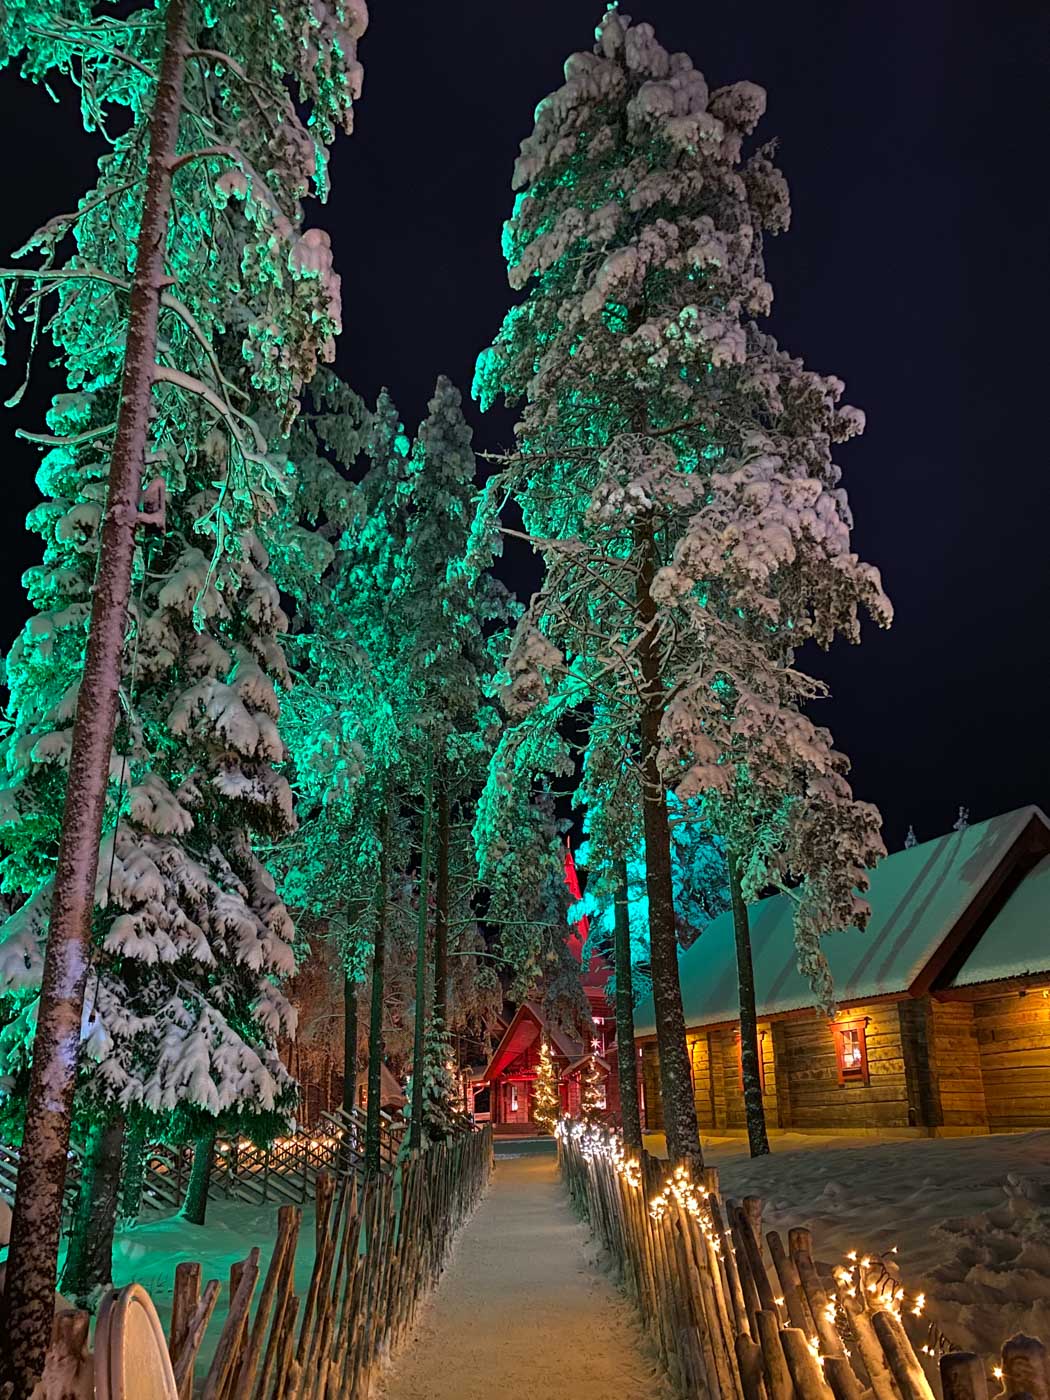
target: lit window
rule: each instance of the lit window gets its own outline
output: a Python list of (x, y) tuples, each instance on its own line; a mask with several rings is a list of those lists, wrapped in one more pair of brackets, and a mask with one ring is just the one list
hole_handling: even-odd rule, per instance
[[(766, 1092), (765, 1079), (765, 1064), (764, 1043), (766, 1036), (766, 1030), (759, 1030), (758, 1035), (758, 1057), (759, 1079), (762, 1094)], [(742, 1038), (738, 1031), (735, 1038), (736, 1042), (739, 1076), (739, 1086), (742, 1093), (744, 1089), (742, 1050)]]
[(833, 1024), (837, 1057), (839, 1083), (869, 1083), (869, 1074), (866, 1043), (866, 1029), (868, 1018)]
[(511, 1084), (511, 1111), (515, 1113), (518, 1109), (518, 1093), (516, 1084)]

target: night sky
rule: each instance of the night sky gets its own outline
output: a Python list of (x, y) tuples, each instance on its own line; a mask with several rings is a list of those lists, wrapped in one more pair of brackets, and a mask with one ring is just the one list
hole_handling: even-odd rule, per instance
[[(693, 0), (625, 1), (625, 10), (652, 22), (666, 47), (686, 49), (713, 87), (746, 77), (765, 86), (770, 98), (760, 137), (776, 135), (792, 194), (792, 228), (769, 246), (768, 266), (776, 297), (770, 324), (782, 345), (818, 371), (838, 374), (869, 419), (865, 437), (840, 449), (860, 555), (879, 566), (898, 613), (894, 629), (807, 659), (835, 694), (817, 713), (852, 759), (855, 792), (882, 807), (890, 850), (900, 846), (909, 822), (923, 839), (948, 830), (961, 803), (975, 820), (1033, 801), (1050, 809), (1047, 451), (1047, 88), (1050, 24), (1039, 0), (1000, 0), (979, 7), (962, 0), (798, 0), (715, 6)], [(564, 56), (588, 45), (602, 6), (594, 0), (459, 0), (458, 5), (374, 0), (372, 25), (360, 48), (367, 75), (354, 135), (336, 148), (331, 202), (311, 214), (330, 230), (343, 280), (345, 329), (337, 367), (367, 399), (386, 383), (410, 428), (420, 419), (437, 373), (448, 373), (468, 395), (475, 356), (496, 331), (509, 300), (500, 248), (500, 225), (511, 209), (511, 166), (537, 102), (559, 83)], [(96, 145), (78, 129), (77, 113), (8, 73), (0, 74), (0, 126), (5, 138), (1, 258), (91, 182)], [(21, 522), (35, 498), (36, 452), (14, 438), (15, 427), (38, 428), (55, 378), (43, 372), (22, 405), (0, 417), (5, 493), (0, 581), (0, 641), (6, 648), (26, 617), (19, 576), (40, 550)], [(478, 448), (510, 446), (512, 413), (481, 415), (469, 404)], [(524, 593), (538, 578), (530, 558), (511, 551), (503, 573)], [(3, 397), (17, 386), (20, 368), (0, 369)]]

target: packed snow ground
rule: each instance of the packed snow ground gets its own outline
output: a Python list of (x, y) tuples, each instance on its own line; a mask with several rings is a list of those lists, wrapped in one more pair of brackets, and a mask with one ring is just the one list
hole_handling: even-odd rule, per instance
[[(902, 1280), (912, 1292), (925, 1291), (928, 1315), (955, 1344), (989, 1355), (1017, 1330), (1050, 1342), (1050, 1130), (1025, 1134), (933, 1139), (851, 1138), (784, 1133), (773, 1136), (771, 1156), (752, 1161), (741, 1138), (705, 1137), (705, 1156), (719, 1170), (723, 1193), (730, 1196), (757, 1195), (765, 1200), (764, 1219), (770, 1228), (811, 1227), (816, 1257), (833, 1264), (852, 1249), (875, 1256), (897, 1245)], [(660, 1139), (646, 1139), (650, 1150), (660, 1150)]]
[[(228, 1312), (230, 1266), (244, 1259), (254, 1245), (260, 1246), (260, 1286), (269, 1262), (276, 1234), (278, 1203), (255, 1205), (236, 1201), (210, 1200), (204, 1227), (192, 1225), (178, 1215), (147, 1217), (130, 1229), (119, 1232), (114, 1241), (113, 1280), (116, 1287), (135, 1281), (147, 1289), (167, 1332), (170, 1321), (175, 1270), (179, 1263), (196, 1260), (202, 1264), (202, 1286), (212, 1278), (221, 1281), (222, 1290), (201, 1349), (198, 1367), (209, 1362)], [(314, 1206), (312, 1202), (302, 1205), (303, 1215), (297, 1246), (294, 1275), (296, 1291), (301, 1298), (306, 1295), (314, 1259)]]
[(657, 1400), (664, 1392), (655, 1359), (643, 1339), (632, 1309), (597, 1265), (585, 1228), (574, 1218), (558, 1176), (553, 1151), (497, 1157), (491, 1190), (457, 1239), (451, 1264), (434, 1295), (424, 1302), (413, 1333), (399, 1353), (379, 1390), (386, 1400), (490, 1400), (493, 1395), (525, 1395), (534, 1400)]

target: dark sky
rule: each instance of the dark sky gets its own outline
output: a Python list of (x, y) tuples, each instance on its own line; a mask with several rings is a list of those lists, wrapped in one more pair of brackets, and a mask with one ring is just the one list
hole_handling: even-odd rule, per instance
[[(880, 566), (898, 612), (894, 628), (810, 661), (835, 692), (819, 713), (853, 761), (855, 791), (883, 808), (889, 848), (900, 846), (909, 821), (924, 838), (949, 828), (961, 803), (975, 820), (1032, 801), (1050, 809), (1047, 430), (1047, 83), (1050, 29), (1041, 0), (852, 0), (761, 0), (716, 6), (693, 0), (624, 1), (634, 18), (652, 21), (664, 45), (687, 50), (713, 86), (746, 77), (767, 87), (770, 102), (760, 135), (781, 137), (780, 160), (792, 188), (793, 227), (769, 248), (769, 274), (777, 294), (770, 325), (784, 347), (847, 382), (847, 398), (868, 414), (868, 432), (841, 451), (861, 555)], [(448, 373), (468, 394), (475, 356), (496, 331), (509, 300), (499, 238), (511, 202), (510, 169), (537, 102), (558, 83), (565, 54), (588, 45), (602, 6), (593, 0), (374, 1), (371, 27), (360, 48), (367, 75), (355, 132), (335, 153), (332, 202), (317, 217), (330, 229), (343, 278), (345, 331), (337, 366), (367, 398), (387, 383), (410, 427), (421, 417), (436, 373)], [(91, 177), (92, 143), (78, 131), (76, 115), (7, 73), (0, 75), (0, 129), (5, 133), (6, 197), (0, 212), (0, 257), (75, 195)], [(35, 453), (13, 440), (15, 426), (39, 427), (44, 383), (1, 421), (6, 501), (0, 587), (4, 647), (25, 617), (18, 576), (39, 554), (21, 519), (34, 498)], [(512, 414), (480, 415), (469, 405), (478, 447), (508, 446)], [(520, 555), (508, 557), (507, 580), (527, 589), (536, 577)], [(0, 372), (5, 397), (18, 380), (10, 368)]]

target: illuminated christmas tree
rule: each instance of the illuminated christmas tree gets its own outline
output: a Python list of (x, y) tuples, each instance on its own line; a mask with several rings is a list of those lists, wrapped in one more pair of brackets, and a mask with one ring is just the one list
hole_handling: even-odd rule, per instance
[(605, 1078), (597, 1061), (596, 1053), (591, 1053), (580, 1075), (581, 1091), (581, 1115), (586, 1122), (596, 1122), (600, 1120), (606, 1108)]
[(544, 1131), (553, 1132), (560, 1115), (560, 1099), (557, 1070), (552, 1057), (549, 1041), (544, 1035), (541, 1043), (535, 1083), (532, 1110), (533, 1121)]

